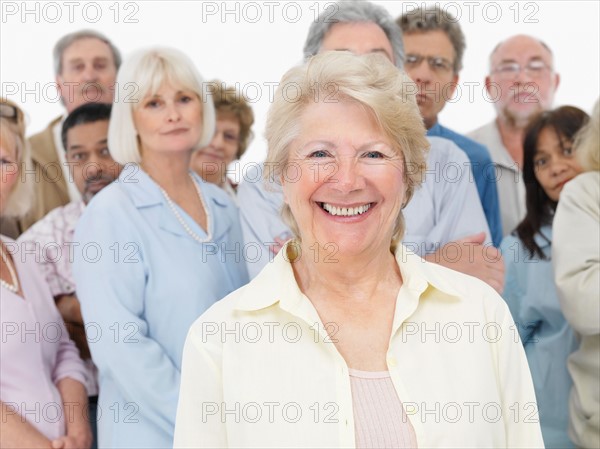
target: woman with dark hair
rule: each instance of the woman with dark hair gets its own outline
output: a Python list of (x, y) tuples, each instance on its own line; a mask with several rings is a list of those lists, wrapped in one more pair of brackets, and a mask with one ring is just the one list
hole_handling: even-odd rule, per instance
[(574, 156), (573, 143), (576, 134), (588, 120), (587, 114), (578, 108), (565, 106), (551, 111), (546, 111), (533, 118), (526, 130), (524, 141), (524, 155), (523, 176), (526, 188), (526, 216), (511, 235), (505, 237), (501, 245), (506, 267), (504, 297), (510, 308), (526, 352), (535, 387), (543, 436), (546, 447), (573, 447), (567, 435), (568, 411), (566, 406), (572, 381), (567, 370), (566, 361), (570, 353), (576, 349), (577, 342), (572, 330), (560, 310), (550, 258), (552, 238), (552, 222), (561, 191), (565, 184), (583, 170)]
[(577, 157), (585, 171), (565, 187), (556, 211), (555, 226), (555, 242), (553, 252), (553, 264), (556, 284), (562, 312), (580, 339), (579, 348), (569, 357), (568, 368), (573, 380), (573, 385), (569, 399), (569, 436), (578, 448), (600, 448), (600, 339), (600, 130), (600, 100), (596, 100), (589, 123), (578, 135), (575, 145), (577, 149)]

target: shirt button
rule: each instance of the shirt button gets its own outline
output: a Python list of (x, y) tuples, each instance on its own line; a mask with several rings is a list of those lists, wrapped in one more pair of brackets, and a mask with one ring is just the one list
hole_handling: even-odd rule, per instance
[(388, 365), (388, 367), (396, 367), (397, 364), (396, 359), (395, 357), (389, 357), (387, 361)]

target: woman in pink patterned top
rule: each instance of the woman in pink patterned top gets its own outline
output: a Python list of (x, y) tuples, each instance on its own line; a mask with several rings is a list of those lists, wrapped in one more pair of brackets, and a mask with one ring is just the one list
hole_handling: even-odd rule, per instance
[[(14, 241), (2, 236), (0, 247), (0, 312), (2, 331), (0, 374), (0, 400), (1, 410), (0, 433), (0, 447), (21, 448), (89, 448), (92, 440), (91, 430), (86, 417), (87, 407), (87, 394), (83, 384), (85, 372), (76, 347), (70, 340), (61, 317), (54, 304), (49, 288), (33, 261), (24, 264), (15, 252), (17, 247)], [(30, 196), (27, 190), (30, 184), (19, 179), (23, 167), (27, 167), (28, 158), (24, 135), (23, 112), (11, 102), (0, 99), (0, 169), (1, 173), (0, 216), (11, 214), (19, 215), (25, 212)]]

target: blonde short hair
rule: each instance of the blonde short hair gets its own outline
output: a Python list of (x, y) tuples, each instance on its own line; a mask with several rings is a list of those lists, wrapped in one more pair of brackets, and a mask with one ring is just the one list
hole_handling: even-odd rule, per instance
[[(405, 183), (407, 187), (404, 207), (423, 180), (426, 163), (426, 155), (430, 145), (426, 137), (426, 130), (416, 102), (416, 87), (409, 77), (382, 55), (370, 54), (359, 56), (344, 51), (321, 52), (301, 65), (293, 68), (285, 74), (278, 88), (267, 118), (266, 133), (268, 144), (268, 153), (265, 165), (265, 180), (272, 182), (280, 180), (288, 161), (290, 144), (300, 133), (299, 124), (301, 115), (309, 105), (332, 94), (332, 85), (335, 92), (335, 101), (353, 101), (362, 105), (373, 114), (382, 131), (394, 145), (394, 149), (403, 159)], [(299, 233), (297, 224), (288, 205), (284, 204), (281, 215), (297, 238)], [(395, 223), (392, 246), (403, 237), (404, 230), (404, 219), (401, 211)]]
[(577, 150), (577, 156), (584, 170), (589, 171), (600, 171), (600, 99), (596, 101), (592, 114), (588, 123), (580, 132), (577, 136), (575, 144), (574, 144)]
[(25, 138), (25, 128), (24, 115), (21, 109), (14, 103), (4, 98), (0, 98), (0, 102), (16, 108), (17, 113), (16, 122), (4, 117), (0, 117), (0, 145), (14, 148), (16, 160), (17, 168), (19, 175), (15, 186), (11, 193), (5, 209), (2, 214), (6, 216), (11, 216), (20, 217), (25, 215), (29, 210), (33, 202), (33, 183), (34, 179), (27, 180), (25, 174), (32, 173), (32, 163), (30, 155), (30, 147), (28, 142)]
[(202, 137), (196, 149), (207, 145), (213, 137), (215, 126), (215, 113), (212, 99), (209, 94), (204, 88), (204, 81), (192, 62), (186, 55), (178, 50), (169, 48), (153, 48), (138, 51), (126, 59), (119, 70), (116, 81), (115, 94), (108, 134), (108, 144), (114, 160), (122, 165), (141, 162), (141, 155), (136, 131), (133, 118), (133, 110), (141, 105), (141, 101), (148, 95), (153, 95), (165, 83), (191, 90), (197, 94), (202, 103), (203, 121)]

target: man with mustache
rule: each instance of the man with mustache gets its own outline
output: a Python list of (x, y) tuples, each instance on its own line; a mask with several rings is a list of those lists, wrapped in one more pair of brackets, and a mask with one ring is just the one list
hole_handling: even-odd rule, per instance
[(521, 171), (523, 160), (523, 138), (525, 128), (532, 117), (539, 112), (551, 108), (555, 92), (559, 82), (559, 76), (554, 70), (552, 52), (546, 44), (536, 38), (525, 35), (515, 35), (498, 44), (490, 56), (490, 71), (485, 81), (487, 91), (498, 115), (495, 120), (469, 133), (470, 137), (486, 146), (489, 150), (496, 169), (501, 216), (504, 236), (510, 234), (525, 215), (525, 191)]
[(89, 103), (79, 107), (69, 114), (64, 121), (61, 134), (62, 144), (66, 149), (65, 157), (71, 172), (70, 174), (81, 198), (53, 210), (24, 233), (18, 241), (24, 254), (34, 254), (54, 296), (56, 304), (67, 326), (71, 337), (76, 344), (87, 367), (86, 386), (89, 397), (91, 423), (95, 432), (95, 409), (97, 402), (98, 388), (96, 370), (92, 362), (86, 338), (85, 330), (72, 273), (73, 252), (82, 250), (74, 240), (75, 227), (86, 205), (94, 196), (118, 177), (122, 167), (113, 160), (108, 150), (107, 139), (111, 105), (99, 103)]
[(466, 45), (465, 38), (457, 19), (437, 6), (417, 8), (400, 16), (396, 22), (401, 27), (406, 55), (404, 69), (418, 87), (417, 102), (429, 136), (437, 136), (451, 140), (468, 155), (478, 192), (492, 236), (494, 246), (498, 247), (502, 239), (502, 229), (494, 166), (487, 148), (467, 137), (441, 125), (438, 119), (439, 114), (455, 92), (459, 78), (459, 73), (463, 65), (462, 61)]
[[(121, 62), (120, 51), (103, 35), (93, 30), (83, 30), (63, 36), (55, 45), (53, 55), (57, 86), (67, 115), (80, 106), (87, 103), (112, 103), (114, 94), (114, 85), (118, 68)], [(20, 229), (24, 231), (54, 208), (81, 198), (79, 191), (70, 178), (60, 133), (66, 115), (62, 115), (51, 122), (46, 129), (29, 139), (35, 174), (27, 177), (27, 182), (35, 182), (35, 199), (33, 207), (29, 214), (20, 221)]]

